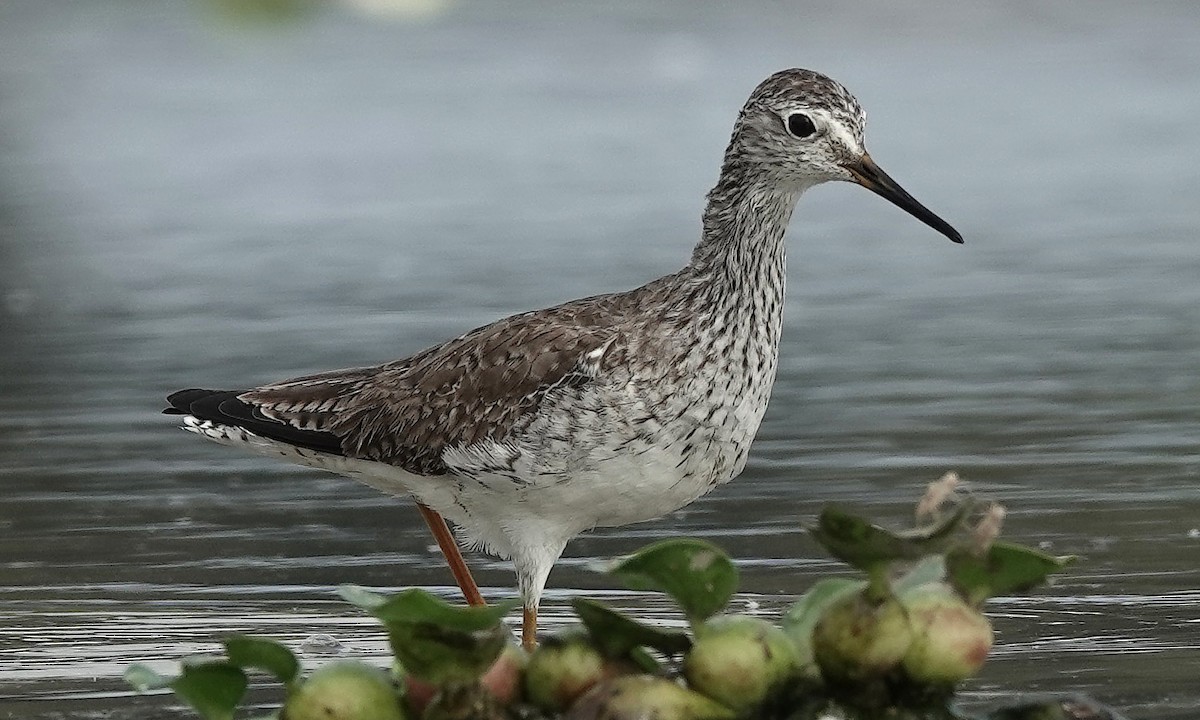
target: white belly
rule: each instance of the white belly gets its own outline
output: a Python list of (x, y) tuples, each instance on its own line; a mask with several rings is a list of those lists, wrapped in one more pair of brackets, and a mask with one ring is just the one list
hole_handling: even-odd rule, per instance
[(508, 504), (519, 517), (554, 518), (572, 535), (597, 526), (615, 526), (655, 519), (682, 507), (742, 472), (750, 445), (765, 411), (766, 397), (737, 401), (673, 406), (672, 397), (656, 398), (656, 404), (615, 400), (602, 394), (579, 400), (569, 413), (560, 413), (560, 425), (555, 427), (552, 412), (544, 422), (530, 427), (514, 447), (519, 450), (509, 472), (476, 474), (470, 467), (456, 466), (462, 476), (472, 477), (479, 483), (476, 494), (468, 481), (459, 500), (469, 507), (476, 505), (494, 513), (496, 504)]

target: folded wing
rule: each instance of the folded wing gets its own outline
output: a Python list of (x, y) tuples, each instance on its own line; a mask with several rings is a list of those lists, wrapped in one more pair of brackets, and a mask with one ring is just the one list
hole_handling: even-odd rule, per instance
[(620, 354), (618, 339), (603, 304), (590, 306), (585, 315), (569, 305), (507, 318), (407, 358), (380, 366), (340, 370), (292, 379), (245, 391), (182, 390), (168, 397), (168, 413), (190, 414), (204, 420), (241, 427), (262, 436), (312, 450), (384, 462), (417, 474), (435, 475), (447, 472), (442, 457), (447, 448), (463, 449), (487, 440), (499, 441), (531, 419), (549, 393), (590, 383)]

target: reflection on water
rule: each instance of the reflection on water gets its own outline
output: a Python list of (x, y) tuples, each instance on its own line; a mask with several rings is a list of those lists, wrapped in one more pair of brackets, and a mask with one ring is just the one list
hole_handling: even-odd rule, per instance
[[(201, 14), (142, 1), (65, 5), (20, 1), (0, 5), (0, 463), (5, 501), (0, 504), (0, 717), (154, 717), (166, 697), (131, 698), (116, 676), (132, 659), (158, 662), (208, 650), (227, 631), (263, 632), (293, 643), (328, 632), (356, 656), (383, 656), (384, 640), (368, 621), (330, 595), (336, 584), (444, 586), (448, 579), (413, 508), (346, 481), (201, 444), (157, 414), (164, 393), (186, 385), (238, 386), (398, 356), (507, 313), (644, 282), (685, 260), (736, 109), (762, 75), (792, 64), (821, 68), (849, 84), (872, 113), (869, 147), (887, 170), (968, 237), (959, 249), (861, 189), (821, 187), (802, 200), (795, 225), (785, 345), (773, 403), (744, 477), (679, 513), (654, 523), (592, 533), (572, 543), (551, 579), (547, 622), (560, 625), (566, 596), (612, 590), (587, 564), (667, 534), (713, 537), (740, 560), (745, 597), (770, 617), (832, 568), (798, 526), (827, 500), (853, 503), (900, 522), (919, 486), (951, 467), (1010, 506), (1009, 535), (1083, 560), (1050, 590), (989, 605), (998, 629), (997, 654), (971, 692), (980, 701), (1006, 690), (1087, 690), (1140, 718), (1194, 716), (1200, 536), (1200, 304), (1196, 145), (1200, 10), (1097, 3), (1075, 10), (981, 5), (932, 11), (856, 5), (799, 13), (786, 4), (636, 3), (595, 12), (520, 3), (507, 17), (466, 3), (418, 25), (377, 23), (331, 9), (282, 31), (228, 31)], [(506, 564), (476, 557), (477, 576), (493, 596), (513, 592)], [(655, 597), (616, 592), (614, 602), (678, 621)]]

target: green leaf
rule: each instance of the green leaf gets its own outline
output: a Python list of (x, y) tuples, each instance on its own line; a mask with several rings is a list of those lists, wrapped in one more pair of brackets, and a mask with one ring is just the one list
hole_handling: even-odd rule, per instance
[(989, 597), (1028, 590), (1045, 582), (1047, 576), (1068, 566), (1075, 560), (1075, 556), (1051, 556), (1027, 547), (1003, 542), (994, 542), (984, 556), (977, 555), (965, 548), (956, 548), (947, 553), (945, 560), (947, 579), (970, 604), (979, 605)]
[(512, 600), (492, 605), (476, 607), (452, 605), (423, 590), (416, 588), (406, 590), (391, 596), (381, 595), (357, 586), (343, 585), (338, 590), (340, 596), (385, 622), (420, 623), (430, 623), (450, 629), (471, 632), (484, 630), (498, 625), (508, 613), (520, 604), (519, 600)]
[(960, 506), (952, 513), (948, 514), (929, 526), (898, 532), (872, 524), (863, 518), (835, 507), (828, 507), (822, 511), (817, 526), (811, 529), (813, 537), (836, 558), (869, 573), (874, 572), (881, 566), (897, 560), (915, 560), (929, 554), (941, 551), (951, 539), (954, 532), (961, 526), (966, 514), (967, 506)]
[(500, 624), (484, 630), (470, 631), (456, 630), (432, 623), (416, 623), (385, 621), (393, 654), (400, 664), (409, 674), (435, 684), (473, 682), (490, 668), (510, 641), (512, 633)]
[(668, 655), (684, 653), (691, 648), (692, 640), (682, 631), (651, 627), (626, 616), (596, 601), (580, 598), (574, 598), (571, 603), (595, 644), (603, 654), (611, 658), (630, 658), (635, 648), (650, 647)]
[(629, 659), (633, 662), (634, 666), (646, 674), (655, 675), (659, 675), (663, 673), (663, 669), (661, 665), (645, 648), (639, 647), (630, 650)]
[(409, 589), (389, 597), (354, 585), (342, 585), (338, 590), (341, 597), (375, 616), (386, 626), (394, 656), (407, 671), (416, 677), (435, 683), (474, 681), (491, 666), (509, 641), (510, 631), (501, 623), (506, 614), (520, 604), (518, 600), (480, 607), (454, 606), (420, 589)]
[(844, 597), (863, 590), (866, 586), (866, 581), (845, 577), (819, 579), (787, 612), (782, 619), (782, 627), (790, 632), (794, 628), (812, 630), (824, 609)]
[(143, 693), (169, 687), (174, 680), (175, 676), (165, 676), (145, 665), (139, 663), (130, 666), (124, 671), (123, 679), (139, 693)]
[(867, 586), (867, 581), (843, 577), (819, 579), (784, 615), (781, 626), (798, 651), (800, 659), (801, 674), (810, 680), (821, 681), (821, 675), (815, 659), (813, 647), (813, 631), (826, 609), (845, 597), (864, 590)]
[(242, 669), (224, 660), (209, 660), (195, 664), (189, 664), (185, 661), (181, 674), (172, 684), (173, 692), (208, 720), (227, 720), (233, 717), (234, 711), (244, 694), (249, 681)]
[(343, 599), (359, 608), (370, 612), (387, 601), (389, 596), (372, 591), (360, 586), (349, 584), (342, 584), (337, 589), (337, 594)]
[(248, 684), (245, 673), (239, 667), (226, 661), (203, 658), (186, 659), (178, 676), (170, 677), (162, 675), (144, 665), (136, 664), (127, 668), (123, 678), (139, 692), (170, 687), (180, 699), (189, 705), (206, 720), (231, 720)]
[(723, 610), (737, 587), (738, 571), (725, 553), (712, 543), (693, 539), (674, 539), (655, 543), (616, 561), (610, 566), (609, 571), (632, 589), (661, 591), (672, 597), (694, 626)]
[(906, 572), (892, 583), (894, 592), (898, 595), (912, 588), (940, 581), (945, 577), (945, 562), (942, 555), (933, 555), (921, 559)]
[(278, 642), (270, 639), (244, 635), (234, 635), (225, 639), (224, 644), (230, 662), (242, 668), (254, 668), (269, 673), (285, 684), (292, 684), (300, 672), (300, 663), (290, 649)]

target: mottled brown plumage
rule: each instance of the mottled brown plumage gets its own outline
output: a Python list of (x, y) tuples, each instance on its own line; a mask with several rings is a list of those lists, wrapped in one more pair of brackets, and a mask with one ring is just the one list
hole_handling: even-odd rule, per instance
[(300, 428), (329, 432), (339, 438), (345, 456), (384, 462), (417, 474), (436, 475), (448, 471), (441, 455), (447, 446), (473, 445), (485, 439), (504, 439), (535, 412), (546, 394), (564, 386), (577, 386), (595, 377), (603, 363), (588, 361), (589, 352), (604, 351), (600, 359), (610, 361), (622, 354), (618, 328), (637, 296), (622, 294), (583, 299), (560, 307), (512, 316), (406, 358), (380, 366), (311, 375), (257, 388), (239, 396), (268, 418)]

